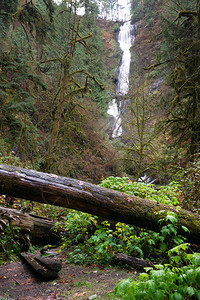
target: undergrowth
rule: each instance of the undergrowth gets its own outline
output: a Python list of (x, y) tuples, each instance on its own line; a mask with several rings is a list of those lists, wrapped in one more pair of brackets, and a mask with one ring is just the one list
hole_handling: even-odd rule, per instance
[[(67, 210), (50, 208), (46, 206), (36, 206), (41, 210), (41, 214), (45, 213), (58, 220), (55, 226), (55, 230), (59, 231), (62, 236), (62, 241), (61, 250), (67, 250), (67, 261), (82, 265), (84, 264), (89, 265), (93, 264), (102, 265), (114, 263), (114, 255), (119, 252), (155, 262), (153, 268), (146, 268), (146, 272), (141, 273), (137, 282), (130, 278), (121, 282), (116, 286), (115, 293), (117, 298), (128, 300), (131, 299), (200, 299), (200, 294), (199, 290), (200, 282), (200, 254), (191, 252), (190, 246), (187, 242), (186, 238), (178, 234), (178, 217), (176, 213), (168, 211), (159, 211), (160, 217), (158, 226), (161, 228), (159, 232), (154, 232), (141, 229), (137, 227), (118, 222), (118, 223), (103, 221), (95, 216), (69, 209)], [(166, 204), (179, 206), (182, 195), (179, 184), (174, 181), (166, 187), (162, 187), (156, 188), (152, 185), (147, 185), (140, 182), (132, 182), (128, 178), (110, 177), (103, 181), (100, 185), (143, 198)], [(181, 229), (187, 232), (187, 228), (183, 226)], [(8, 248), (7, 252), (8, 256), (12, 254)], [(5, 236), (4, 242), (9, 242)]]
[(135, 281), (131, 278), (121, 281), (115, 288), (115, 295), (121, 299), (130, 300), (156, 299), (161, 300), (168, 299), (172, 300), (195, 299), (200, 299), (200, 292), (199, 288), (200, 284), (200, 253), (187, 254), (186, 252), (190, 244), (184, 243), (168, 251), (169, 260), (169, 264), (159, 264), (152, 267), (145, 268), (146, 272), (140, 274), (139, 279)]
[[(160, 220), (161, 228), (160, 232), (156, 232), (145, 230), (119, 222), (117, 223), (105, 221), (101, 222), (98, 218), (91, 215), (73, 210), (69, 210), (66, 216), (63, 216), (63, 221), (56, 222), (55, 230), (61, 230), (63, 243), (60, 249), (68, 249), (68, 259), (72, 262), (80, 264), (88, 264), (92, 263), (99, 264), (106, 264), (113, 263), (113, 258), (116, 253), (119, 252), (138, 257), (155, 261), (167, 261), (169, 257), (165, 254), (169, 249), (185, 242), (185, 238), (177, 234), (177, 229), (178, 219), (176, 213), (170, 212), (160, 211)], [(157, 191), (153, 185), (149, 185), (139, 182), (132, 182), (126, 177), (122, 178), (116, 177), (109, 177), (101, 183), (101, 186), (110, 188), (147, 199), (153, 200), (157, 202), (173, 205), (179, 205), (179, 186), (175, 181), (166, 187), (161, 187)], [(187, 231), (187, 228), (183, 227), (182, 229)]]

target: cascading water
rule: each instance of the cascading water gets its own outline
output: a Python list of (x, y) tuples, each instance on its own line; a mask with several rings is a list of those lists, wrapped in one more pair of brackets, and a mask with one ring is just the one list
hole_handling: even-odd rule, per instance
[(120, 47), (122, 51), (122, 55), (121, 64), (119, 70), (118, 79), (117, 92), (116, 90), (117, 98), (121, 100), (119, 101), (113, 99), (112, 103), (107, 111), (109, 115), (113, 116), (115, 119), (114, 125), (113, 125), (111, 138), (119, 137), (122, 133), (121, 119), (123, 96), (124, 96), (128, 93), (129, 87), (129, 76), (131, 59), (131, 55), (130, 48), (135, 38), (133, 34), (134, 25), (133, 24), (132, 26), (130, 21), (126, 21), (120, 28), (118, 39), (118, 42)]
[(118, 39), (118, 42), (122, 51), (123, 51), (122, 56), (122, 60), (121, 65), (119, 69), (118, 81), (117, 94), (122, 96), (127, 94), (129, 89), (129, 75), (130, 69), (131, 55), (130, 48), (132, 44), (134, 39), (132, 34), (133, 28), (133, 26), (130, 21), (128, 21), (121, 26)]

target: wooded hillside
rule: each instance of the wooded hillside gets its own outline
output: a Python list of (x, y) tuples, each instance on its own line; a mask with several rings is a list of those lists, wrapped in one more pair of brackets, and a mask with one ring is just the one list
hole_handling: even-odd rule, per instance
[[(86, 16), (78, 16), (76, 12), (79, 4), (72, 1), (58, 5), (51, 1), (42, 0), (22, 2), (2, 0), (1, 4), (0, 27), (0, 39), (1, 43), (0, 58), (1, 75), (0, 79), (1, 97), (0, 126), (1, 130), (0, 137), (0, 158), (2, 162), (25, 165), (25, 164), (44, 171), (50, 171), (95, 182), (99, 182), (101, 178), (114, 174), (120, 174), (120, 169), (118, 161), (119, 155), (111, 145), (107, 137), (107, 130), (109, 130), (108, 118), (106, 113), (111, 97), (109, 93), (113, 88), (112, 75), (116, 62), (109, 58), (106, 51), (106, 42), (96, 19), (96, 6), (88, 5)], [(109, 21), (109, 35), (113, 55), (116, 44), (112, 25)], [(104, 28), (108, 28), (104, 19)]]

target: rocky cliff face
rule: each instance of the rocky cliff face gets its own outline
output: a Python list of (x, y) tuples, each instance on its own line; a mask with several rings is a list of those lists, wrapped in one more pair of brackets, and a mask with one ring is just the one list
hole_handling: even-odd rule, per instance
[[(162, 0), (158, 4), (156, 0), (152, 14), (152, 18), (150, 24), (146, 17), (135, 23), (132, 21), (136, 26), (136, 37), (133, 44), (131, 49), (132, 55), (132, 60), (130, 72), (130, 76), (138, 78), (138, 77), (143, 78), (147, 76), (148, 72), (143, 69), (154, 63), (155, 59), (160, 47), (160, 42), (157, 37), (158, 37), (161, 30)], [(104, 43), (105, 43), (105, 52), (106, 64), (107, 66), (114, 84), (116, 84), (117, 78), (117, 70), (120, 64), (121, 56), (121, 51), (117, 42), (117, 39), (121, 22), (111, 21), (103, 19), (99, 19), (98, 24), (102, 31)], [(151, 77), (155, 77), (154, 72), (148, 76)]]
[(101, 28), (103, 40), (105, 44), (105, 62), (107, 66), (109, 72), (113, 87), (114, 90), (117, 79), (117, 69), (120, 63), (121, 55), (121, 51), (117, 42), (117, 38), (119, 30), (121, 23), (117, 21), (106, 20), (104, 19), (99, 19), (98, 22), (99, 27)]

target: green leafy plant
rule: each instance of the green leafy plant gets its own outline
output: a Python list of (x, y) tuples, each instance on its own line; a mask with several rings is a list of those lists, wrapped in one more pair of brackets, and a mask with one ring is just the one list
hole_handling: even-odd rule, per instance
[(157, 190), (153, 184), (147, 184), (140, 182), (133, 182), (127, 177), (116, 177), (112, 176), (102, 181), (100, 185), (104, 187), (120, 191), (129, 194), (150, 200), (153, 200), (158, 202), (161, 203), (172, 205), (179, 205), (180, 189), (179, 184), (175, 181), (171, 182), (168, 186), (161, 186)]
[(95, 232), (88, 241), (92, 247), (91, 251), (92, 249), (94, 251), (93, 255), (95, 258), (97, 262), (109, 262), (113, 256), (115, 250), (119, 249), (120, 247), (117, 243), (117, 241), (113, 235), (113, 231), (109, 229), (110, 224), (106, 221), (101, 223), (105, 227), (98, 225), (96, 230)]
[[(172, 258), (172, 254), (176, 254), (173, 258), (170, 264), (161, 265), (155, 265), (153, 269), (153, 267), (145, 268), (147, 273), (141, 273), (137, 281), (133, 281), (132, 277), (120, 282), (115, 289), (115, 295), (121, 299), (129, 300), (138, 299), (157, 299), (161, 300), (168, 299), (200, 299), (200, 293), (199, 289), (200, 279), (200, 253), (188, 254), (184, 253), (188, 248), (189, 244), (183, 244), (174, 248), (169, 251), (169, 256)], [(183, 259), (182, 264), (184, 261), (185, 266), (181, 267), (177, 266), (175, 257), (181, 257)], [(178, 259), (178, 263), (180, 262)]]
[(18, 228), (15, 228), (15, 232), (8, 224), (2, 233), (1, 231), (0, 250), (0, 264), (2, 264), (6, 261), (12, 261), (16, 260), (17, 256), (21, 251), (21, 247), (20, 242), (18, 238), (18, 234), (19, 234)]
[(73, 263), (79, 265), (83, 265), (83, 264), (87, 265), (91, 264), (91, 256), (83, 250), (82, 250), (80, 246), (76, 246), (74, 250), (69, 252), (68, 255), (67, 261), (70, 263)]
[(95, 227), (97, 222), (97, 217), (89, 214), (73, 210), (68, 210), (68, 211), (67, 215), (63, 217), (63, 221), (61, 222), (57, 222), (54, 229), (56, 230), (60, 229), (62, 236), (63, 243), (61, 247), (62, 248), (66, 248), (70, 245), (75, 245), (81, 242), (87, 241), (89, 237), (89, 232), (90, 232), (94, 231), (93, 227)]
[[(172, 247), (182, 244), (182, 243), (187, 239), (182, 236), (177, 234), (178, 218), (176, 213), (172, 212), (167, 212), (166, 216), (158, 221), (159, 223), (163, 223), (167, 224), (163, 226), (162, 227), (159, 234), (158, 233), (157, 238), (160, 244), (160, 250), (164, 253)], [(185, 231), (189, 231), (186, 227), (182, 226), (182, 229)], [(165, 211), (160, 211), (160, 215), (161, 214), (165, 213)]]
[[(168, 257), (166, 254), (169, 249), (185, 242), (184, 238), (177, 234), (178, 219), (176, 213), (160, 211), (160, 221), (161, 227), (160, 232), (154, 232), (145, 230), (119, 222), (111, 225), (108, 221), (99, 223), (97, 217), (84, 213), (78, 212), (74, 210), (68, 210), (67, 215), (62, 215), (59, 221), (55, 226), (55, 230), (61, 229), (63, 242), (61, 248), (65, 249), (76, 246), (74, 250), (69, 252), (68, 256), (69, 262), (89, 264), (90, 262), (99, 264), (104, 263), (111, 263), (115, 252), (120, 252), (142, 258), (148, 259), (168, 261)], [(152, 200), (170, 203), (178, 203), (179, 187), (177, 183), (173, 182), (167, 187), (160, 187), (159, 192), (151, 185), (147, 185), (140, 182), (132, 182), (126, 177), (109, 177), (100, 184), (103, 186)], [(186, 231), (187, 227), (182, 229)]]

